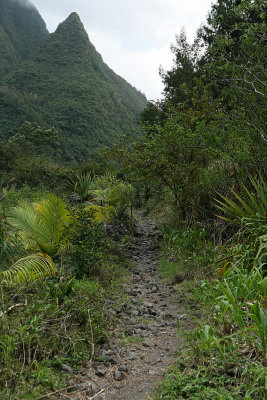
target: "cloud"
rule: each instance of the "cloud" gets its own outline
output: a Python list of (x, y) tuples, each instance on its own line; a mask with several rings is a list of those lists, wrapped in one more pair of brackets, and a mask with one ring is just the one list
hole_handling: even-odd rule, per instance
[(186, 28), (189, 39), (193, 40), (195, 32), (201, 23), (205, 21), (212, 0), (134, 0), (86, 0), (45, 0), (32, 0), (47, 24), (49, 30), (54, 31), (59, 23), (66, 19), (71, 12), (76, 11), (79, 15), (89, 35), (90, 39), (105, 61), (113, 70), (151, 98), (158, 98), (163, 89), (158, 72), (160, 64), (165, 68), (170, 68), (172, 55), (169, 49), (171, 44), (175, 41), (175, 35), (180, 33), (182, 26)]
[(30, 1), (26, 0), (11, 0), (18, 3), (23, 6), (27, 8), (35, 8), (35, 7)]

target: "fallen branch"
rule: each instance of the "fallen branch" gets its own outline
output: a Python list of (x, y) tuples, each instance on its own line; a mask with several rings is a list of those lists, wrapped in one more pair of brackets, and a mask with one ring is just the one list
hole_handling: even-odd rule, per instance
[(89, 324), (90, 328), (91, 338), (91, 359), (93, 359), (95, 351), (94, 338), (93, 330), (92, 325), (91, 317), (89, 308), (88, 310)]
[(105, 388), (103, 389), (97, 393), (93, 396), (88, 399), (88, 400), (92, 400), (93, 399), (100, 394), (104, 392), (107, 388)]
[[(58, 390), (51, 393), (46, 394), (38, 397), (36, 400), (44, 399), (48, 397), (53, 396), (53, 395), (61, 393), (70, 389), (71, 389), (75, 388), (76, 384), (69, 386), (63, 389)], [(84, 388), (82, 389), (80, 389), (72, 393), (83, 391), (81, 390), (85, 390)]]
[(23, 306), (28, 304), (26, 303), (19, 303), (14, 305), (13, 305), (9, 307), (6, 311), (0, 312), (0, 317), (1, 317), (6, 314), (7, 314), (12, 310), (17, 307)]

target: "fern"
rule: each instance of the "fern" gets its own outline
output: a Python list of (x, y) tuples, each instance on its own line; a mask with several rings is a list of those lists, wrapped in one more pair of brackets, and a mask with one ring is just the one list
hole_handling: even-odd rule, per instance
[(32, 283), (37, 280), (41, 280), (48, 276), (53, 276), (56, 272), (56, 267), (52, 259), (48, 255), (42, 254), (34, 254), (23, 258), (19, 260), (8, 269), (0, 273), (1, 285), (8, 287), (13, 287), (25, 285), (27, 283)]

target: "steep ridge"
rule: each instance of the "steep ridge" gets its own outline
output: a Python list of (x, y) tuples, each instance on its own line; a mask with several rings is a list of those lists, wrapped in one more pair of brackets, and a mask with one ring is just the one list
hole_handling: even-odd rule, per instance
[(13, 133), (22, 122), (26, 120), (35, 121), (46, 126), (53, 125), (59, 130), (63, 153), (63, 158), (67, 161), (80, 161), (86, 158), (90, 152), (111, 144), (122, 134), (131, 135), (136, 129), (139, 115), (146, 105), (146, 97), (117, 75), (103, 62), (102, 58), (91, 43), (80, 19), (76, 13), (72, 13), (42, 45), (34, 54), (25, 61), (14, 71), (5, 77), (0, 93), (0, 132), (5, 132), (7, 137)]
[(4, 75), (18, 65), (18, 63), (25, 59), (36, 50), (38, 49), (41, 44), (49, 35), (44, 21), (34, 6), (27, 1), (13, 0), (0, 0), (0, 78), (4, 76)]

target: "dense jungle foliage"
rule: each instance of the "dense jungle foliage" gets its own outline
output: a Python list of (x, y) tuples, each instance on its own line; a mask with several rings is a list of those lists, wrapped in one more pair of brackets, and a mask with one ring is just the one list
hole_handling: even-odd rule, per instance
[[(88, 359), (96, 357), (95, 348), (107, 340), (114, 321), (112, 311), (106, 305), (106, 299), (121, 296), (120, 287), (127, 272), (124, 265), (129, 266), (123, 251), (134, 228), (134, 221), (130, 217), (130, 206), (141, 207), (159, 221), (163, 233), (159, 269), (162, 276), (191, 297), (187, 305), (189, 318), (195, 302), (203, 308), (201, 320), (196, 321), (196, 328), (189, 332), (182, 332), (179, 319), (176, 325), (184, 342), (184, 352), (159, 386), (153, 398), (171, 400), (258, 400), (266, 398), (267, 332), (266, 304), (267, 292), (267, 226), (266, 141), (267, 78), (266, 73), (267, 46), (265, 2), (258, 0), (217, 0), (212, 7), (205, 25), (200, 28), (193, 44), (188, 43), (185, 33), (181, 32), (172, 46), (173, 66), (169, 71), (160, 70), (164, 86), (164, 99), (148, 104), (141, 117), (142, 132), (135, 142), (117, 145), (93, 155), (78, 165), (62, 164), (58, 151), (62, 146), (62, 120), (58, 115), (50, 126), (40, 115), (37, 96), (33, 119), (22, 117), (10, 138), (4, 135), (0, 145), (1, 190), (0, 237), (0, 358), (0, 397), (4, 399), (32, 399), (66, 385), (61, 365), (71, 365), (76, 372)], [(78, 42), (75, 51), (80, 55), (80, 46), (89, 52), (88, 43), (77, 15), (73, 13), (45, 43), (40, 50), (6, 78), (24, 87), (28, 68), (44, 77), (47, 72), (44, 66), (50, 63), (51, 48), (67, 45), (68, 31), (75, 30)], [(80, 71), (71, 55), (66, 65), (60, 50), (47, 85), (37, 80), (39, 89), (45, 91), (54, 86), (54, 80), (71, 65), (75, 75), (67, 90), (75, 91), (83, 98), (82, 82), (85, 71)], [(79, 152), (81, 142), (73, 126), (72, 155)], [(99, 55), (92, 50), (91, 71), (99, 65)], [(119, 240), (114, 241), (108, 232), (123, 227)], [(34, 97), (34, 91), (24, 92), (26, 106)], [(101, 73), (118, 82), (102, 63)], [(4, 117), (5, 124), (12, 124), (11, 118), (13, 110)], [(79, 117), (75, 114), (68, 123), (75, 124)], [(98, 105), (100, 113), (105, 113), (101, 99)], [(37, 58), (41, 65), (35, 71)]]

